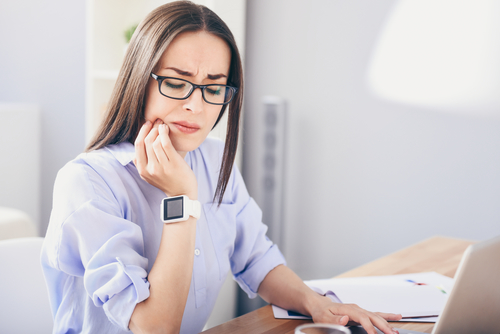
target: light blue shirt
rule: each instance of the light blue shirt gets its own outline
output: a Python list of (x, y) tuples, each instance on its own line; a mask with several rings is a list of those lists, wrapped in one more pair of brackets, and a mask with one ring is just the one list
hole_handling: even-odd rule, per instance
[[(163, 226), (160, 216), (160, 202), (166, 196), (162, 191), (141, 179), (132, 160), (135, 155), (134, 145), (127, 142), (80, 155), (61, 169), (57, 176), (54, 188), (53, 208), (42, 252), (42, 265), (48, 286), (54, 321), (54, 333), (129, 333), (128, 324), (135, 305), (149, 297), (149, 284), (147, 276), (158, 254)], [(197, 223), (194, 265), (189, 293), (182, 320), (181, 333), (197, 333), (201, 331), (212, 310), (221, 287), (229, 270), (244, 291), (251, 297), (255, 297), (258, 287), (269, 271), (285, 261), (279, 250), (266, 236), (267, 227), (261, 222), (261, 211), (248, 193), (238, 169), (234, 166), (221, 206), (212, 203), (220, 168), (224, 144), (219, 140), (208, 138), (199, 148), (187, 154), (185, 158), (197, 177), (202, 213)]]

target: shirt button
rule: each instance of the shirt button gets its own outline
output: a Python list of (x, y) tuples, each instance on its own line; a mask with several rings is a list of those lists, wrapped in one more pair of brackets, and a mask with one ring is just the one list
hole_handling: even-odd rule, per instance
[(200, 255), (200, 251), (197, 247), (195, 250), (195, 255), (198, 256)]

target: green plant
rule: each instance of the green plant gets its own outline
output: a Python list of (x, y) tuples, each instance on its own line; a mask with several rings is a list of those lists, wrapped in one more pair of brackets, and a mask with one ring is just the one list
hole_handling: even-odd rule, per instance
[(125, 38), (127, 43), (129, 43), (138, 25), (136, 24), (127, 29), (124, 33)]

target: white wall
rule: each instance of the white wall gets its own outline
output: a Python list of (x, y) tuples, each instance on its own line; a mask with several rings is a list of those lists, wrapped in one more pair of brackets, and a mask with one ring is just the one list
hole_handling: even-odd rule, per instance
[[(0, 103), (0, 157), (2, 157), (0, 179), (0, 206), (21, 210), (29, 216), (32, 227), (31, 234), (16, 234), (22, 236), (33, 236), (40, 232), (40, 211), (41, 207), (40, 200), (40, 137), (40, 113), (37, 105)], [(8, 233), (11, 237), (15, 235), (16, 227), (12, 233)], [(6, 238), (6, 234), (0, 237)]]
[[(3, 1), (0, 5), (0, 102), (23, 103), (33, 103), (40, 107), (41, 119), (41, 217), (33, 217), (41, 222), (43, 236), (48, 223), (52, 202), (52, 189), (57, 171), (67, 162), (83, 150), (84, 144), (85, 52), (85, 1), (43, 0), (25, 0), (21, 1)], [(1, 160), (10, 158), (2, 155)], [(3, 141), (0, 145), (10, 145)]]
[(370, 95), (365, 84), (366, 69), (377, 36), (394, 2), (390, 0), (376, 1), (321, 1), (251, 0), (247, 7), (246, 82), (244, 148), (244, 176), (251, 194), (259, 201), (259, 178), (260, 160), (256, 149), (262, 128), (260, 98), (265, 95), (275, 95), (287, 99), (289, 108), (289, 127), (285, 216), (285, 242), (282, 246), (290, 266), (304, 279), (329, 277), (434, 235), (440, 235), (479, 240), (500, 234), (500, 120), (460, 115), (387, 102)]

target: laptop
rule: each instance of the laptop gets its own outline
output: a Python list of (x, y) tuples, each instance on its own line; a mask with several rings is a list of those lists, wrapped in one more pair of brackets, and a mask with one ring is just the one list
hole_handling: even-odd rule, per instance
[[(443, 309), (433, 329), (432, 334), (500, 334), (500, 236), (474, 244), (468, 247), (463, 255), (454, 279), (454, 285)], [(353, 334), (366, 334), (365, 329), (353, 326), (349, 328)], [(425, 333), (397, 328), (400, 334), (425, 334)], [(377, 330), (378, 334), (382, 332)]]

